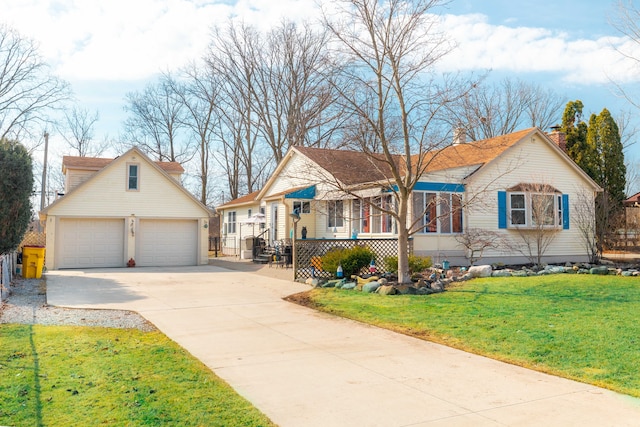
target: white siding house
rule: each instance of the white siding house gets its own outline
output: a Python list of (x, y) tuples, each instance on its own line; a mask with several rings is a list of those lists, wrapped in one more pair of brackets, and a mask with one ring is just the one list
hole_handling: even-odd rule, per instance
[(110, 267), (124, 267), (132, 259), (137, 266), (164, 266), (197, 265), (208, 263), (208, 227), (210, 211), (180, 185), (179, 177), (183, 169), (179, 164), (172, 162), (153, 162), (136, 147), (115, 159), (106, 159), (66, 157), (62, 160), (66, 186), (65, 195), (40, 212), (40, 219), (45, 224), (47, 245), (46, 264), (47, 269)]
[[(414, 188), (407, 219), (414, 224), (412, 231), (414, 254), (433, 256), (435, 262), (447, 259), (454, 265), (467, 265), (471, 254), (463, 238), (473, 230), (484, 230), (496, 243), (483, 252), (483, 262), (526, 263), (531, 262), (531, 252), (523, 242), (537, 232), (545, 233), (550, 242), (544, 251), (543, 262), (588, 261), (581, 227), (572, 223), (576, 209), (587, 209), (593, 212), (595, 196), (601, 188), (573, 162), (555, 140), (560, 134), (547, 135), (536, 127), (482, 141), (458, 142), (439, 150), (424, 154), (428, 167)], [(305, 226), (308, 239), (357, 238), (397, 238), (397, 225), (393, 217), (375, 207), (395, 208), (394, 182), (388, 170), (361, 152), (300, 147), (292, 147), (262, 190), (252, 195), (250, 203), (263, 209), (267, 217), (266, 226), (272, 242), (291, 237), (293, 224), (290, 214), (295, 211), (300, 214), (297, 239), (301, 238), (301, 228)], [(247, 201), (239, 198), (218, 208), (228, 210), (240, 206)], [(534, 213), (534, 205), (540, 205), (540, 200), (548, 204), (543, 214)]]

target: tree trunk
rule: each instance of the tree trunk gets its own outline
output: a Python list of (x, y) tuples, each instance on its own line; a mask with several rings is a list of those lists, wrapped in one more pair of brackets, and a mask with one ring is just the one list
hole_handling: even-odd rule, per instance
[(404, 191), (399, 192), (397, 225), (398, 227), (398, 283), (410, 283), (411, 276), (410, 278), (408, 255), (409, 255), (408, 247), (409, 231), (407, 227), (408, 199), (410, 193)]

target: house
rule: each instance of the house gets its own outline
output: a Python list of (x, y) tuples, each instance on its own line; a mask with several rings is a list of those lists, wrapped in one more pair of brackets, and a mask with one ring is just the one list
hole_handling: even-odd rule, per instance
[[(564, 151), (564, 136), (559, 132), (547, 134), (536, 127), (481, 141), (467, 142), (459, 132), (454, 142), (445, 148), (424, 154), (422, 159), (428, 166), (413, 190), (407, 219), (413, 224), (413, 249), (415, 254), (430, 256), (437, 262), (447, 259), (453, 265), (469, 265), (471, 246), (464, 243), (464, 236), (471, 230), (485, 230), (489, 239), (501, 244), (488, 245), (483, 251), (482, 262), (529, 263), (531, 258), (524, 247), (531, 242), (532, 233), (546, 233), (549, 243), (544, 249), (544, 262), (588, 261), (583, 236), (584, 229), (574, 214), (585, 209), (593, 217), (595, 194), (602, 190)], [(238, 230), (247, 233), (246, 228), (236, 225), (253, 212), (262, 211), (266, 217), (266, 228), (263, 233), (269, 243), (292, 236), (293, 224), (290, 214), (296, 211), (300, 216), (296, 238), (301, 239), (301, 228), (305, 228), (308, 239), (368, 239), (397, 237), (397, 226), (392, 216), (376, 208), (394, 209), (395, 202), (391, 169), (381, 161), (362, 152), (304, 147), (292, 147), (261, 190), (218, 207), (226, 242), (238, 246)], [(543, 202), (545, 207), (539, 214), (533, 211)]]
[(184, 169), (177, 162), (154, 162), (137, 148), (133, 148), (115, 159), (64, 156), (62, 169), (65, 179), (65, 194), (40, 213), (40, 221), (44, 224), (46, 235), (46, 269), (110, 267), (125, 267), (130, 259), (134, 260), (136, 266), (177, 266), (206, 264), (208, 260), (209, 210), (189, 193), (179, 182)]

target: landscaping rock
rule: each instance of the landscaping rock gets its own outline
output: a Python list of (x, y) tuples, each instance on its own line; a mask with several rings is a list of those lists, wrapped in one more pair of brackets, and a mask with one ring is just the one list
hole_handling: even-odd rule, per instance
[(446, 278), (441, 280), (441, 283), (446, 287), (455, 281), (456, 280), (452, 277), (453, 278)]
[(306, 279), (305, 283), (312, 286), (317, 287), (318, 287), (319, 283), (319, 280), (316, 278), (309, 278), (307, 279)]
[(375, 291), (378, 293), (382, 295), (394, 295), (398, 293), (398, 290), (392, 285), (382, 285)]
[(473, 266), (469, 267), (468, 275), (469, 274), (470, 274), (472, 278), (478, 278), (491, 277), (492, 272), (493, 270), (491, 265), (482, 265), (478, 266)]
[(513, 272), (510, 270), (504, 269), (506, 270), (497, 270), (492, 272), (491, 276), (494, 277), (509, 277), (513, 276)]
[(351, 290), (356, 288), (356, 283), (354, 282), (346, 282), (342, 287), (342, 289)]
[(413, 295), (417, 293), (417, 288), (411, 285), (397, 285), (396, 288), (398, 289), (399, 293), (404, 295), (407, 294)]
[(444, 286), (440, 281), (436, 281), (430, 285), (430, 289), (435, 292), (443, 292), (444, 290)]
[(376, 291), (380, 286), (380, 283), (377, 281), (373, 281), (363, 285), (362, 290), (362, 292), (367, 293), (372, 293)]
[(422, 287), (417, 289), (417, 294), (420, 295), (429, 295), (434, 293), (437, 292), (428, 287)]
[(596, 275), (608, 275), (609, 273), (609, 268), (605, 266), (600, 266), (598, 267), (594, 267), (589, 270), (589, 274)]
[(566, 270), (564, 266), (547, 266), (545, 269), (545, 271), (547, 271), (551, 274), (560, 274), (565, 273)]

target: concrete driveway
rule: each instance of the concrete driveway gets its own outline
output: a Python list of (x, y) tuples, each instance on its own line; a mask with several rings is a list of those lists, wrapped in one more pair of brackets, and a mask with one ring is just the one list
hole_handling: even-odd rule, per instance
[(156, 325), (159, 329), (202, 361), (281, 427), (428, 426), (640, 426), (640, 400), (588, 385), (554, 377), (318, 312), (282, 301), (283, 296), (308, 289), (306, 285), (210, 266), (186, 268), (149, 268), (67, 271), (51, 271), (46, 274), (48, 303), (55, 306), (135, 310)]

